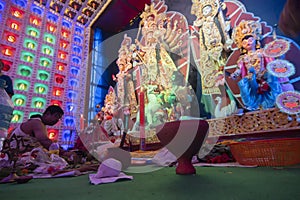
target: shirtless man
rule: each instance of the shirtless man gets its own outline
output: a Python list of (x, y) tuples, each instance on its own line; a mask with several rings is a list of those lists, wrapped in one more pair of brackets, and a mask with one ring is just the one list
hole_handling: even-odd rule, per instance
[(47, 130), (46, 126), (52, 126), (59, 122), (64, 113), (64, 112), (59, 106), (55, 105), (50, 105), (50, 106), (46, 108), (46, 109), (42, 115), (36, 115), (32, 117), (27, 121), (21, 124), (13, 131), (11, 135), (15, 134), (17, 136), (29, 136), (36, 139), (45, 149), (49, 150), (50, 145), (53, 143), (52, 140), (49, 139), (47, 135)]

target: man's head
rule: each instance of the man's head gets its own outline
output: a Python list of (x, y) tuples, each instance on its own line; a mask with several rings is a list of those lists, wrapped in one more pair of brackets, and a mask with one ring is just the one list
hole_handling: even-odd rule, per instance
[(52, 126), (56, 124), (61, 118), (63, 116), (64, 112), (60, 106), (54, 105), (49, 105), (51, 106), (47, 107), (42, 116), (42, 120), (45, 125), (49, 125)]

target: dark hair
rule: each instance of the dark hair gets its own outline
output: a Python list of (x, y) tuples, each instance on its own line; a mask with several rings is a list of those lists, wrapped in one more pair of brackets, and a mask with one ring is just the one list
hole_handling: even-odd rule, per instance
[(48, 106), (44, 112), (45, 113), (50, 112), (51, 114), (58, 113), (62, 115), (64, 114), (64, 112), (60, 106), (56, 105), (50, 105), (49, 108)]

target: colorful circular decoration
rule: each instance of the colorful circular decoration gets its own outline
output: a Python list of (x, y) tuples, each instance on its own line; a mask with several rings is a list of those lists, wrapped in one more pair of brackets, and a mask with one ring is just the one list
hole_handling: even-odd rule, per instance
[(283, 55), (290, 49), (290, 44), (287, 40), (281, 39), (277, 39), (265, 45), (264, 52), (263, 52), (265, 56), (269, 57), (273, 57), (273, 58), (282, 56)]
[(276, 104), (281, 111), (288, 114), (296, 114), (300, 113), (300, 93), (296, 91), (286, 91), (288, 92), (284, 92), (277, 96), (276, 100)]
[(273, 61), (272, 61), (267, 64), (267, 68), (268, 72), (272, 74), (273, 76), (280, 77), (288, 77), (295, 74), (295, 68), (293, 64), (286, 60), (278, 59)]

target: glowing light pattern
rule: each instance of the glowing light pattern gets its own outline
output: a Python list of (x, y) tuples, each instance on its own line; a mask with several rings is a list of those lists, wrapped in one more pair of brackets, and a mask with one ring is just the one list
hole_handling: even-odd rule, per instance
[(43, 109), (47, 106), (46, 105), (47, 102), (45, 98), (37, 97), (33, 97), (32, 100), (31, 106), (32, 108)]
[(27, 0), (12, 0), (13, 3), (21, 7), (26, 7), (27, 3)]
[(49, 12), (47, 16), (47, 19), (55, 23), (57, 23), (59, 17), (56, 15), (50, 12)]
[(42, 16), (44, 12), (43, 9), (37, 6), (33, 5), (31, 8), (32, 13), (34, 13), (38, 15), (41, 15)]
[(40, 27), (42, 23), (42, 22), (41, 18), (31, 15), (29, 19), (30, 23), (36, 26)]
[(19, 19), (23, 18), (23, 16), (25, 12), (17, 8), (13, 7), (11, 7), (11, 12), (12, 16), (16, 17), (17, 18), (21, 18)]
[(60, 71), (64, 71), (67, 65), (67, 64), (62, 63), (58, 62), (57, 61), (56, 69)]
[(68, 53), (63, 51), (58, 51), (58, 57), (63, 60), (67, 60)]
[(26, 34), (36, 38), (39, 38), (40, 36), (40, 31), (37, 29), (31, 26), (27, 26), (26, 29)]
[(47, 26), (47, 31), (51, 33), (55, 33), (57, 29), (57, 26), (51, 23), (47, 23), (46, 28)]
[(23, 76), (27, 77), (31, 76), (32, 72), (32, 68), (28, 66), (24, 65), (22, 65), (22, 64), (18, 66), (17, 74)]
[(24, 112), (18, 110), (14, 110), (13, 112), (13, 116), (11, 122), (14, 123), (19, 123), (23, 122), (24, 114)]
[(30, 86), (30, 82), (22, 79), (15, 79), (14, 82), (14, 88), (21, 91), (28, 91)]
[(69, 112), (76, 112), (76, 105), (73, 103), (68, 102), (66, 105), (66, 111)]
[(49, 129), (48, 132), (48, 138), (52, 140), (57, 140), (58, 138), (59, 133), (58, 135), (59, 131), (60, 130), (54, 129)]
[(64, 49), (67, 49), (68, 45), (69, 47), (69, 42), (64, 40), (60, 40), (60, 47)]
[(54, 55), (54, 49), (51, 47), (47, 45), (42, 45), (42, 49), (41, 47), (42, 51), (42, 53), (52, 56)]
[(64, 75), (56, 74), (55, 75), (55, 82), (58, 84), (63, 84), (64, 83), (65, 77)]
[(53, 96), (60, 97), (64, 94), (64, 88), (57, 87), (53, 87)]
[(33, 50), (37, 50), (38, 45), (36, 41), (26, 38), (25, 37), (23, 46), (26, 48), (32, 49)]
[(47, 94), (48, 92), (48, 86), (44, 84), (39, 83), (35, 83), (34, 86), (34, 92), (38, 94)]
[[(53, 1), (54, 3), (50, 10), (44, 1), (12, 0), (10, 1), (0, 0), (0, 21), (3, 25), (3, 31), (1, 36), (2, 42), (0, 42), (1, 59), (4, 63), (3, 71), (9, 71), (14, 77), (13, 86), (15, 90), (15, 94), (12, 98), (15, 108), (13, 115), (12, 123), (20, 123), (34, 114), (40, 114), (49, 105), (58, 105), (62, 107), (66, 113), (61, 122), (48, 130), (49, 138), (54, 139), (59, 139), (69, 145), (74, 143), (76, 136), (75, 126), (77, 118), (73, 115), (83, 108), (76, 103), (80, 101), (81, 95), (79, 91), (80, 83), (79, 79), (83, 74), (81, 70), (82, 58), (84, 51), (85, 31), (85, 27), (75, 19), (77, 10), (67, 8), (59, 15), (56, 10), (63, 9), (60, 2), (66, 2), (66, 0)], [(79, 9), (81, 5), (76, 1), (73, 6)], [(68, 18), (69, 15), (73, 17), (72, 19)]]
[(15, 20), (9, 19), (7, 22), (8, 27), (10, 27), (12, 29), (19, 31), (20, 29), (20, 22), (19, 22)]
[(9, 46), (3, 45), (1, 45), (2, 53), (3, 55), (11, 57), (15, 55), (14, 54), (16, 50), (15, 48)]
[(78, 45), (82, 45), (82, 41), (83, 41), (81, 37), (79, 36), (74, 36), (74, 43), (77, 43)]
[(35, 57), (35, 55), (34, 54), (30, 52), (22, 51), (21, 54), (21, 60), (26, 62), (33, 63), (34, 63)]
[(62, 22), (62, 26), (66, 27), (67, 28), (71, 28), (72, 26), (70, 22), (64, 19)]
[(50, 34), (46, 33), (44, 35), (44, 41), (49, 43), (54, 44), (56, 43), (56, 37)]
[(70, 31), (68, 31), (64, 29), (62, 29), (61, 32), (62, 37), (68, 39), (70, 35)]
[(47, 67), (51, 67), (53, 62), (48, 58), (44, 57), (40, 57), (40, 63), (39, 61), (40, 66)]
[(50, 73), (44, 70), (38, 70), (37, 77), (35, 77), (39, 80), (45, 81), (49, 81), (50, 79)]
[(80, 27), (76, 26), (75, 28), (75, 32), (79, 34), (83, 34), (84, 33), (84, 29)]
[(12, 100), (14, 104), (14, 106), (24, 106), (26, 105), (27, 97), (25, 95), (19, 94), (15, 94), (14, 96), (13, 94)]
[(7, 41), (7, 42), (14, 43), (17, 41), (18, 35), (15, 34), (7, 31), (4, 31), (3, 38), (3, 39)]
[(57, 105), (61, 107), (62, 107), (62, 101), (55, 100), (51, 100), (51, 103), (49, 104), (53, 105)]

